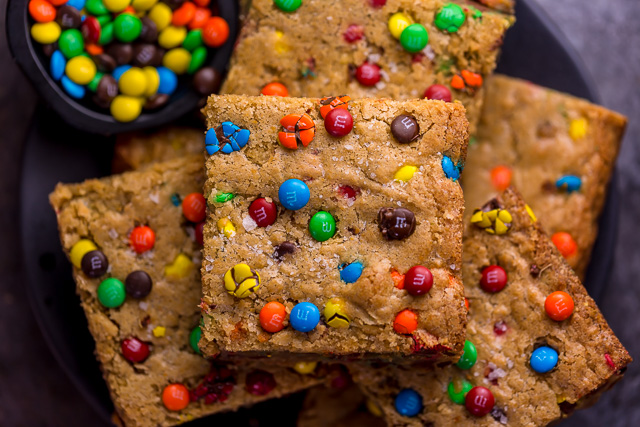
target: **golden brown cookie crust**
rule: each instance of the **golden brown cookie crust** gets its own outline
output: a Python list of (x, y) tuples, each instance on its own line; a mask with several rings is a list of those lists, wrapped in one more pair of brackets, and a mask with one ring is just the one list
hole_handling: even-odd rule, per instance
[[(478, 130), (477, 142), (469, 145), (469, 154), (462, 179), (468, 216), (473, 209), (497, 193), (491, 182), (490, 172), (494, 167), (502, 165), (510, 167), (512, 171), (511, 183), (518, 188), (539, 217), (541, 224), (550, 235), (561, 231), (570, 233), (577, 245), (577, 252), (567, 260), (580, 277), (584, 277), (598, 229), (598, 223), (626, 124), (626, 117), (583, 100), (538, 86), (522, 80), (497, 75), (487, 80), (484, 107)], [(568, 194), (555, 188), (556, 180), (565, 175), (575, 175), (581, 178), (581, 190)], [(586, 134), (577, 138), (570, 136), (572, 123), (578, 130), (582, 119), (586, 120)]]
[[(205, 194), (209, 201), (203, 268), (203, 283), (205, 311), (202, 347), (206, 354), (215, 356), (220, 350), (256, 355), (277, 354), (282, 357), (371, 357), (394, 358), (400, 361), (423, 360), (429, 355), (455, 361), (462, 350), (465, 318), (460, 272), (462, 193), (458, 183), (446, 177), (442, 168), (443, 155), (449, 156), (455, 164), (463, 163), (468, 135), (464, 109), (459, 105), (437, 101), (354, 100), (349, 105), (355, 123), (352, 132), (342, 139), (329, 136), (319, 115), (319, 99), (227, 96), (211, 96), (204, 111), (209, 128), (215, 128), (226, 120), (251, 131), (247, 147), (227, 155), (219, 152), (207, 158)], [(274, 334), (264, 332), (258, 320), (259, 311), (269, 300), (284, 303), (288, 313), (296, 303), (310, 301), (322, 311), (327, 301), (335, 296), (346, 300), (346, 310), (352, 321), (348, 330), (329, 327), (322, 320), (312, 333), (300, 333), (289, 326)], [(277, 203), (279, 185), (290, 177), (306, 180), (311, 192), (311, 201), (299, 211), (280, 210), (277, 221), (268, 228), (256, 227), (248, 214), (248, 206), (259, 196), (271, 198)], [(281, 117), (305, 112), (315, 121), (316, 135), (310, 146), (293, 150), (282, 148), (277, 141)], [(383, 238), (377, 223), (378, 210), (386, 207), (405, 207), (415, 212), (417, 224), (414, 234), (405, 240), (388, 241)], [(222, 275), (238, 263), (246, 263), (260, 274), (263, 284), (254, 294), (242, 300), (228, 294), (223, 286)], [(427, 266), (434, 275), (434, 285), (428, 294), (416, 298), (395, 287), (390, 272), (395, 269), (402, 273), (418, 263)], [(309, 218), (320, 210), (330, 212), (337, 221), (337, 234), (322, 244), (311, 238), (308, 229)], [(421, 136), (412, 144), (399, 144), (390, 133), (390, 123), (400, 114), (414, 115), (419, 125)], [(396, 314), (408, 307), (419, 314), (418, 328), (413, 337), (396, 334), (392, 327)], [(356, 283), (346, 284), (340, 280), (338, 265), (358, 260), (364, 263), (364, 272)], [(293, 241), (299, 249), (279, 263), (273, 257), (275, 247), (285, 241)], [(403, 165), (414, 165), (419, 169), (408, 183), (394, 181), (394, 174)], [(217, 221), (228, 218), (238, 231), (231, 239), (218, 232)], [(337, 190), (342, 184), (359, 189), (360, 195), (353, 201), (339, 197)], [(224, 203), (215, 203), (215, 194), (235, 193), (235, 199)]]
[[(538, 224), (533, 223), (520, 196), (511, 188), (497, 198), (504, 209), (510, 212), (513, 218), (510, 231), (504, 235), (492, 235), (470, 223), (466, 224), (463, 254), (463, 278), (470, 305), (467, 339), (474, 343), (478, 354), (477, 361), (471, 369), (464, 371), (455, 366), (433, 371), (390, 366), (374, 368), (354, 364), (350, 366), (356, 382), (382, 407), (389, 426), (419, 426), (431, 423), (437, 426), (460, 425), (499, 426), (503, 424), (542, 426), (566, 416), (578, 407), (594, 402), (600, 392), (621, 378), (626, 366), (632, 360), (576, 276)], [(469, 380), (474, 386), (483, 386), (490, 389), (496, 400), (493, 413), (476, 419), (463, 406), (452, 403), (447, 393), (448, 383), (456, 378)], [(575, 302), (574, 314), (567, 320), (557, 322), (547, 317), (543, 302), (549, 294), (559, 290), (569, 293)], [(401, 417), (394, 408), (395, 395), (404, 388), (412, 388), (422, 395), (424, 408), (415, 418)], [(549, 345), (558, 351), (559, 361), (555, 369), (545, 374), (536, 373), (529, 366), (530, 353), (540, 344)], [(479, 285), (482, 269), (490, 265), (500, 265), (508, 273), (508, 283), (502, 291), (488, 295)], [(493, 329), (498, 321), (506, 322), (506, 334), (498, 336)]]
[[(83, 237), (92, 240), (109, 260), (110, 268), (104, 276), (92, 279), (75, 267), (73, 272), (78, 294), (96, 344), (96, 354), (117, 412), (127, 426), (170, 426), (217, 412), (233, 410), (243, 406), (303, 389), (321, 382), (315, 375), (300, 375), (290, 369), (272, 366), (268, 362), (240, 367), (228, 366), (235, 372), (236, 384), (227, 401), (206, 405), (203, 401), (191, 402), (187, 408), (179, 412), (168, 411), (161, 402), (161, 394), (164, 387), (173, 382), (183, 383), (189, 388), (194, 388), (211, 369), (211, 363), (193, 351), (189, 344), (189, 333), (200, 321), (200, 246), (193, 240), (193, 227), (183, 218), (181, 207), (171, 204), (171, 196), (175, 193), (181, 196), (201, 191), (204, 180), (203, 159), (201, 154), (149, 166), (144, 172), (132, 172), (107, 178), (89, 180), (80, 184), (59, 184), (49, 198), (57, 216), (63, 250), (68, 254), (72, 246)], [(115, 277), (123, 281), (129, 273), (136, 270), (146, 271), (154, 281), (151, 293), (139, 301), (129, 296), (121, 307), (107, 310), (96, 298), (97, 286), (107, 277)], [(254, 396), (245, 391), (245, 377), (256, 367), (271, 372), (277, 381), (276, 389), (265, 396)], [(156, 232), (156, 243), (153, 250), (137, 256), (129, 247), (128, 234), (136, 224), (146, 224)], [(145, 362), (133, 365), (121, 355), (121, 341), (131, 335), (151, 344), (151, 354)], [(180, 253), (187, 255), (195, 264), (184, 278), (169, 278), (164, 275), (164, 268)], [(166, 328), (164, 336), (155, 337), (152, 330), (158, 326)]]

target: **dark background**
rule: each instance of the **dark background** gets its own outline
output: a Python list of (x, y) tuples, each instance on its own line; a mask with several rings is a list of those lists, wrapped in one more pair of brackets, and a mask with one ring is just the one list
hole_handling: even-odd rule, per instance
[[(632, 0), (537, 0), (578, 51), (594, 79), (605, 106), (627, 115), (630, 121), (618, 164), (618, 187), (622, 197), (618, 236), (614, 264), (600, 307), (611, 326), (637, 362), (631, 365), (624, 379), (592, 408), (577, 413), (562, 425), (577, 426), (640, 426), (640, 283), (640, 249), (637, 241), (640, 234), (640, 146), (637, 139), (640, 134), (640, 32), (640, 2)], [(20, 166), (23, 143), (37, 101), (33, 91), (12, 62), (6, 44), (4, 22), (5, 0), (0, 0), (0, 426), (55, 426), (100, 425), (97, 416), (70, 382), (49, 352), (29, 307), (21, 271), (18, 226), (19, 222), (18, 197)]]

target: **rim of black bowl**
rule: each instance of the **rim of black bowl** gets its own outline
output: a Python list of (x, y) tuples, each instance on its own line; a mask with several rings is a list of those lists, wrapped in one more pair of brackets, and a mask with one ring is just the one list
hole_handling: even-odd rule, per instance
[[(165, 106), (154, 112), (143, 112), (138, 118), (130, 122), (118, 122), (109, 113), (91, 109), (68, 95), (60, 85), (52, 79), (48, 71), (48, 65), (41, 61), (42, 54), (38, 50), (42, 47), (31, 39), (27, 2), (20, 0), (7, 0), (6, 31), (11, 55), (44, 100), (65, 121), (74, 127), (87, 132), (105, 135), (144, 129), (168, 123), (194, 110), (203, 96), (199, 94), (186, 81), (179, 81), (178, 87)], [(229, 39), (220, 47), (215, 49), (208, 57), (206, 65), (214, 68), (221, 73), (225, 71), (234, 46), (238, 31), (238, 6), (236, 1), (218, 0), (217, 4), (219, 15), (229, 24)]]

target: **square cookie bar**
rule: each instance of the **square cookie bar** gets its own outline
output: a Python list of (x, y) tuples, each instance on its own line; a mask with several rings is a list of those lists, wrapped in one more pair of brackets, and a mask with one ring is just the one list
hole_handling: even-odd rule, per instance
[(80, 184), (58, 185), (50, 198), (58, 219), (62, 245), (74, 266), (73, 272), (82, 306), (96, 344), (96, 354), (118, 415), (127, 426), (165, 426), (177, 424), (212, 413), (230, 410), (303, 389), (322, 382), (318, 374), (303, 375), (285, 367), (276, 367), (267, 363), (239, 365), (212, 363), (199, 354), (197, 346), (199, 335), (201, 284), (199, 269), (201, 254), (197, 223), (204, 219), (205, 202), (201, 194), (204, 177), (202, 155), (152, 165), (143, 172), (133, 172), (107, 178), (90, 180)]
[(290, 1), (254, 0), (231, 60), (230, 69), (220, 93), (247, 95), (282, 94), (299, 97), (320, 97), (347, 93), (354, 98), (377, 98), (410, 99), (426, 97), (430, 99), (459, 100), (465, 105), (473, 134), (480, 111), (482, 99), (482, 80), (494, 70), (504, 35), (513, 21), (511, 16), (492, 11), (482, 11), (468, 3), (437, 0), (390, 0), (386, 1), (354, 0), (318, 0)]
[(537, 215), (541, 223), (580, 278), (584, 278), (598, 230), (598, 219), (602, 210), (627, 120), (621, 115), (583, 100), (520, 80), (504, 76), (494, 76), (487, 81), (484, 105), (476, 143), (470, 144), (468, 158), (463, 176), (463, 184), (467, 214), (510, 184), (518, 188)]
[(383, 410), (388, 424), (394, 426), (450, 425), (499, 426), (505, 424), (517, 426), (544, 426), (567, 416), (577, 409), (594, 402), (600, 394), (621, 378), (631, 357), (616, 337), (573, 271), (538, 225), (531, 210), (514, 190), (509, 189), (474, 213), (473, 220), (466, 228), (463, 250), (463, 278), (470, 307), (465, 351), (458, 363), (439, 370), (406, 369), (394, 367), (368, 369), (357, 365), (352, 366), (354, 379)]
[[(209, 129), (206, 139), (208, 153), (205, 191), (209, 209), (204, 235), (203, 288), (204, 332), (200, 347), (210, 357), (224, 351), (264, 357), (273, 354), (283, 358), (379, 358), (400, 361), (457, 360), (463, 348), (466, 311), (461, 280), (462, 192), (457, 179), (468, 141), (467, 122), (462, 105), (438, 101), (348, 100), (344, 97), (330, 99), (228, 96), (213, 96), (204, 111)], [(411, 270), (415, 280), (409, 286), (393, 279)]]

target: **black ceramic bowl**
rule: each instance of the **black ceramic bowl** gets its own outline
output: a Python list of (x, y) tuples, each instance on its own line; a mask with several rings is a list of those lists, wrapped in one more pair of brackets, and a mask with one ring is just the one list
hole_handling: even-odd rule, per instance
[[(87, 178), (109, 175), (113, 152), (113, 138), (95, 137), (66, 126), (60, 126), (48, 110), (40, 109), (34, 118), (32, 129), (26, 144), (22, 167), (20, 216), (21, 220), (21, 242), (26, 282), (32, 309), (51, 351), (73, 382), (102, 419), (102, 424), (96, 421), (95, 426), (109, 423), (113, 407), (93, 353), (94, 343), (75, 292), (70, 266), (60, 247), (55, 215), (49, 206), (47, 198), (57, 182), (77, 182)], [(595, 88), (582, 63), (562, 35), (533, 0), (519, 0), (517, 7), (517, 23), (508, 33), (498, 68), (500, 72), (582, 97), (595, 102), (600, 101)], [(606, 284), (613, 257), (619, 210), (619, 196), (613, 182), (599, 223), (600, 231), (588, 271), (585, 285), (593, 297), (598, 300)], [(299, 394), (290, 397), (268, 401), (237, 413), (213, 415), (187, 424), (191, 427), (212, 425), (263, 426), (273, 425), (275, 416), (280, 427), (294, 425), (302, 399)], [(87, 145), (87, 138), (92, 138), (97, 142)]]
[[(136, 120), (125, 123), (116, 121), (107, 110), (99, 108), (88, 99), (77, 100), (69, 96), (59, 84), (52, 79), (49, 73), (49, 58), (43, 53), (42, 46), (33, 40), (30, 34), (31, 21), (28, 11), (28, 0), (8, 0), (6, 18), (7, 37), (12, 56), (45, 101), (64, 121), (83, 131), (102, 134), (112, 134), (149, 128), (162, 125), (172, 121), (195, 109), (202, 96), (192, 89), (189, 76), (179, 76), (179, 84), (166, 105), (156, 111), (144, 111)], [(232, 0), (217, 0), (217, 8), (219, 15), (229, 23), (230, 36), (224, 45), (210, 51), (205, 65), (215, 68), (218, 72), (223, 73), (230, 57), (238, 30), (238, 3)]]

